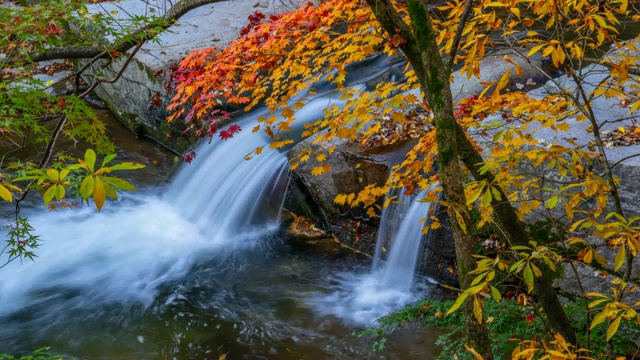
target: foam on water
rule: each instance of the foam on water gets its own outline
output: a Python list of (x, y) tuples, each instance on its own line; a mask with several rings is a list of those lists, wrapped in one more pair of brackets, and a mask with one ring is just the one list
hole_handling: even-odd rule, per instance
[(108, 208), (101, 214), (90, 208), (78, 210), (62, 210), (30, 216), (30, 221), (42, 238), (42, 246), (36, 249), (38, 257), (34, 261), (26, 260), (21, 264), (16, 262), (3, 269), (4, 275), (0, 280), (0, 315), (5, 315), (20, 308), (25, 308), (43, 302), (54, 302), (56, 297), (68, 296), (69, 290), (79, 293), (73, 305), (82, 306), (88, 303), (95, 305), (114, 301), (123, 302), (135, 301), (147, 305), (153, 300), (159, 284), (182, 275), (188, 268), (195, 255), (200, 251), (214, 249), (223, 243), (206, 239), (180, 214), (179, 210), (164, 202), (150, 198), (124, 208)]
[[(371, 271), (363, 274), (343, 273), (336, 275), (337, 289), (326, 296), (321, 296), (309, 302), (322, 314), (336, 316), (350, 323), (367, 326), (372, 324), (379, 318), (399, 309), (425, 295), (426, 287), (415, 283), (417, 262), (420, 256), (423, 223), (421, 221), (430, 211), (432, 204), (418, 201), (424, 198), (434, 186), (414, 196), (405, 196), (402, 190), (393, 190), (386, 196), (393, 196), (398, 199), (383, 210), (378, 232), (376, 252)], [(390, 244), (389, 252), (383, 250)]]

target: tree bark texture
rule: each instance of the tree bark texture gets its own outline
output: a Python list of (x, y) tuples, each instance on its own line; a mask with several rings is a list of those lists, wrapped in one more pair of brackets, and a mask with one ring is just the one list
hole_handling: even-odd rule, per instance
[[(403, 47), (417, 75), (422, 88), (434, 114), (439, 161), (439, 170), (442, 187), (448, 202), (464, 206), (466, 202), (464, 190), (463, 175), (459, 160), (456, 132), (456, 122), (453, 112), (452, 96), (449, 84), (449, 72), (440, 55), (426, 2), (422, 0), (408, 0), (408, 10), (413, 26), (413, 32), (409, 29), (388, 0), (367, 0), (377, 19), (389, 33), (398, 32), (406, 42)], [(458, 265), (458, 274), (462, 290), (468, 288), (474, 278), (468, 274), (476, 267), (475, 252), (475, 242), (471, 233), (462, 229), (451, 208), (449, 208)], [(484, 321), (478, 322), (474, 315), (473, 297), (468, 297), (462, 305), (464, 314), (467, 336), (470, 346), (487, 360), (493, 359), (488, 333)], [(471, 229), (470, 220), (465, 216), (466, 228)]]

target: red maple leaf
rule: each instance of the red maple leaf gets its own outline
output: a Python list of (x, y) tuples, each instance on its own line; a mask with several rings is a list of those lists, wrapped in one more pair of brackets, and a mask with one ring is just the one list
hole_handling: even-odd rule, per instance
[(229, 127), (227, 130), (229, 132), (232, 134), (233, 134), (237, 133), (241, 131), (241, 127), (238, 125), (234, 124), (230, 126)]
[(183, 158), (185, 162), (190, 163), (195, 159), (196, 155), (195, 150), (194, 152), (193, 150), (188, 152), (183, 155)]
[(63, 30), (56, 25), (55, 23), (52, 23), (46, 28), (45, 33), (47, 35), (58, 35), (62, 34)]
[(220, 132), (219, 135), (222, 140), (226, 140), (232, 138), (233, 136), (234, 135), (230, 132), (226, 130), (224, 130)]

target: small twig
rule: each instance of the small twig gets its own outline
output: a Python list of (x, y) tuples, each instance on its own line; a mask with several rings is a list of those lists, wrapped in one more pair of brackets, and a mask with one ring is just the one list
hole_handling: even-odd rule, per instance
[(461, 39), (463, 30), (469, 16), (472, 10), (473, 0), (466, 0), (465, 7), (461, 16), (459, 25), (456, 31), (452, 47), (450, 51), (448, 64), (447, 65), (447, 73), (451, 73), (451, 69), (452, 69)]

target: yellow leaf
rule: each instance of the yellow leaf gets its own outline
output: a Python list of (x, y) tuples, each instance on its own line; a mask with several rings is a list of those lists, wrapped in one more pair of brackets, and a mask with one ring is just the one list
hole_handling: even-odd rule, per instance
[(4, 199), (5, 201), (10, 202), (12, 201), (12, 195), (11, 193), (4, 185), (0, 184), (0, 198)]
[(478, 322), (478, 323), (482, 323), (483, 315), (482, 305), (480, 300), (479, 300), (478, 296), (474, 296), (474, 311), (473, 309), (474, 315), (475, 317)]
[(527, 55), (527, 57), (530, 57), (539, 51), (541, 50), (544, 45), (545, 44), (541, 44), (541, 45), (534, 46), (529, 52)]
[(475, 360), (484, 360), (484, 358), (472, 348), (468, 346), (465, 343), (465, 349), (471, 353), (474, 357)]
[(294, 114), (295, 112), (289, 108), (284, 108), (282, 111), (282, 117), (287, 118), (291, 118)]
[(93, 195), (93, 199), (98, 211), (100, 211), (104, 204), (106, 200), (106, 191), (102, 182), (99, 177), (96, 177), (94, 182)]
[(619, 326), (622, 319), (622, 316), (619, 316), (610, 324), (607, 330), (606, 337), (606, 339), (608, 342), (617, 331)]
[(624, 134), (625, 132), (626, 134), (626, 130), (622, 127), (618, 127), (618, 129), (617, 129), (619, 132)]
[(329, 172), (330, 170), (330, 166), (327, 164), (322, 164), (322, 165), (314, 167), (312, 170), (312, 175), (316, 176), (326, 172)]
[(498, 92), (507, 86), (507, 84), (508, 84), (511, 71), (511, 68), (509, 68), (501, 77), (498, 83), (497, 87), (495, 91)]
[(593, 259), (593, 250), (590, 249), (585, 255), (583, 259), (584, 262), (587, 263), (591, 263)]
[(614, 264), (614, 270), (617, 272), (624, 263), (626, 255), (626, 246), (622, 245), (619, 250), (615, 257)]

